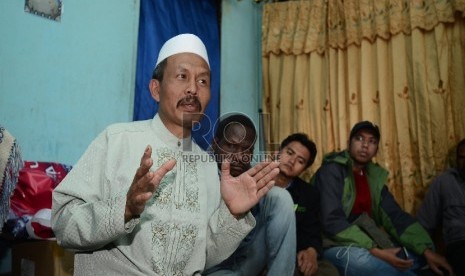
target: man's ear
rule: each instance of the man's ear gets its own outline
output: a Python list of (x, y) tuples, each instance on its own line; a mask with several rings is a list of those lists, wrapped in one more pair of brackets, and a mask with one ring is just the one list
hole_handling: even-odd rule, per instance
[(151, 79), (150, 83), (149, 84), (149, 89), (152, 97), (155, 101), (159, 102), (160, 100), (160, 81), (155, 79)]

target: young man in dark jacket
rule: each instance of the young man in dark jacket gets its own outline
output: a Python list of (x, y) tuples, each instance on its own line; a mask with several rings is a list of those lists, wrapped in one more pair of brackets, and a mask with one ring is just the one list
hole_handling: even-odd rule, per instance
[(283, 140), (280, 146), (279, 158), (280, 164), (280, 172), (275, 179), (275, 185), (287, 189), (291, 195), (294, 203), (294, 207), (297, 233), (297, 258), (295, 275), (302, 275), (306, 276), (315, 275), (339, 275), (337, 269), (330, 263), (322, 259), (322, 248), (321, 229), (319, 217), (319, 194), (317, 190), (298, 176), (314, 163), (317, 152), (316, 147), (313, 141), (310, 140), (306, 134), (300, 133), (295, 133)]
[(458, 143), (456, 151), (456, 167), (450, 168), (435, 179), (430, 186), (422, 205), (417, 215), (419, 222), (431, 233), (442, 227), (442, 237), (445, 244), (445, 254), (456, 275), (465, 275), (465, 138)]
[[(321, 215), (324, 235), (328, 238), (330, 247), (325, 246), (324, 257), (331, 261), (338, 269), (342, 273), (346, 275), (414, 275), (414, 271), (421, 268), (421, 256), (425, 257), (429, 266), (435, 273), (442, 275), (440, 268), (447, 269), (450, 274), (451, 269), (444, 258), (433, 251), (433, 243), (425, 229), (411, 216), (400, 208), (385, 184), (388, 178), (388, 171), (371, 161), (378, 151), (380, 136), (379, 127), (368, 121), (363, 121), (354, 125), (350, 133), (347, 150), (327, 155), (312, 181), (320, 191), (321, 199)], [(406, 252), (403, 256), (398, 254)], [(402, 247), (406, 248), (405, 252)]]

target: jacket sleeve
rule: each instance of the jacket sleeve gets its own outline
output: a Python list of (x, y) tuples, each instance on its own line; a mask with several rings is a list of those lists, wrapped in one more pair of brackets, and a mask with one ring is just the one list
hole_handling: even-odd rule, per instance
[(82, 250), (96, 250), (124, 235), (131, 231), (137, 222), (133, 220), (130, 228), (125, 228), (124, 213), (126, 198), (125, 192), (110, 198), (106, 196), (108, 179), (106, 170), (102, 164), (106, 164), (106, 140), (104, 132), (95, 139), (75, 166), (61, 183), (57, 186), (53, 192), (52, 215), (52, 228), (60, 245), (69, 249)]
[[(220, 263), (231, 255), (237, 248), (241, 242), (255, 226), (256, 222), (254, 217), (249, 210), (243, 218), (236, 219), (231, 213), (222, 198), (220, 187), (220, 178), (216, 161), (205, 164), (207, 172), (206, 174), (209, 178), (207, 182), (208, 187), (204, 196), (206, 197), (208, 211), (206, 235), (206, 257), (205, 270)], [(216, 177), (210, 179), (210, 175), (216, 175)]]
[(431, 234), (433, 233), (436, 228), (442, 221), (442, 216), (441, 212), (442, 208), (441, 198), (440, 179), (438, 178), (434, 180), (429, 189), (417, 214), (417, 218), (421, 225)]
[(427, 232), (411, 215), (404, 211), (402, 209), (397, 203), (392, 195), (388, 190), (387, 186), (384, 186), (381, 193), (381, 215), (382, 221), (381, 223), (389, 234), (396, 239), (398, 243), (406, 247), (415, 253), (421, 255), (428, 248), (434, 248), (432, 240)]
[(297, 252), (312, 247), (321, 255), (322, 251), (321, 225), (319, 216), (320, 204), (319, 198), (319, 194), (316, 188), (311, 186), (307, 183), (303, 183), (303, 185), (308, 185), (307, 189), (303, 189), (302, 192), (305, 192), (305, 202), (306, 204), (304, 212), (300, 213), (300, 211), (296, 209), (297, 235), (298, 240), (297, 245)]
[[(332, 241), (339, 245), (355, 245), (364, 248), (371, 248), (375, 246), (375, 242), (357, 226), (349, 223), (348, 219), (343, 207), (343, 199), (347, 205), (347, 200), (343, 198), (344, 185), (351, 185), (345, 182), (344, 166), (334, 163), (326, 163), (317, 172), (315, 176), (315, 185), (320, 192), (321, 208), (321, 215), (323, 231)], [(356, 195), (347, 195), (351, 197)]]
[(255, 226), (256, 221), (250, 211), (242, 218), (237, 220), (230, 212), (223, 200), (221, 200), (219, 207), (212, 215), (209, 221), (207, 236), (207, 246), (206, 250), (207, 252), (205, 270), (219, 263), (227, 258), (236, 250), (240, 243)]

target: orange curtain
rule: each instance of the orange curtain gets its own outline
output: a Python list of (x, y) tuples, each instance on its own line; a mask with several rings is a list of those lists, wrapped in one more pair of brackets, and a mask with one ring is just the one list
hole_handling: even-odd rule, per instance
[(319, 166), (325, 153), (346, 148), (349, 132), (352, 125), (361, 120), (372, 120), (380, 126), (382, 136), (376, 161), (390, 171), (388, 187), (406, 211), (414, 213), (432, 179), (445, 168), (450, 150), (460, 139), (465, 137), (465, 117), (462, 111), (465, 104), (465, 0), (451, 1), (442, 0), (405, 1), (383, 0), (316, 0), (312, 1), (294, 1), (264, 4), (263, 12), (262, 37), (263, 87), (263, 109), (269, 116), (267, 145), (275, 145), (290, 134), (296, 132), (305, 132), (316, 142), (319, 152), (315, 163), (304, 177), (308, 178)]

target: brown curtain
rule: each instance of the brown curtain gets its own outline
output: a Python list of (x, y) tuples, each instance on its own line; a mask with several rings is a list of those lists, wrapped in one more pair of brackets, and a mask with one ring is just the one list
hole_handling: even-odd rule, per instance
[(263, 9), (262, 42), (263, 82), (263, 109), (269, 116), (267, 144), (275, 145), (290, 134), (296, 132), (305, 132), (316, 142), (319, 153), (314, 164), (304, 177), (308, 178), (320, 165), (323, 155), (329, 152), (346, 148), (349, 132), (352, 125), (361, 120), (371, 120), (378, 124), (381, 130), (380, 146), (376, 161), (390, 171), (388, 186), (401, 206), (410, 213), (414, 213), (432, 179), (445, 168), (450, 150), (460, 139), (465, 137), (465, 116), (463, 112), (465, 105), (465, 0), (450, 1), (442, 0), (405, 1), (397, 0), (317, 0), (313, 1), (294, 1), (265, 4)]

